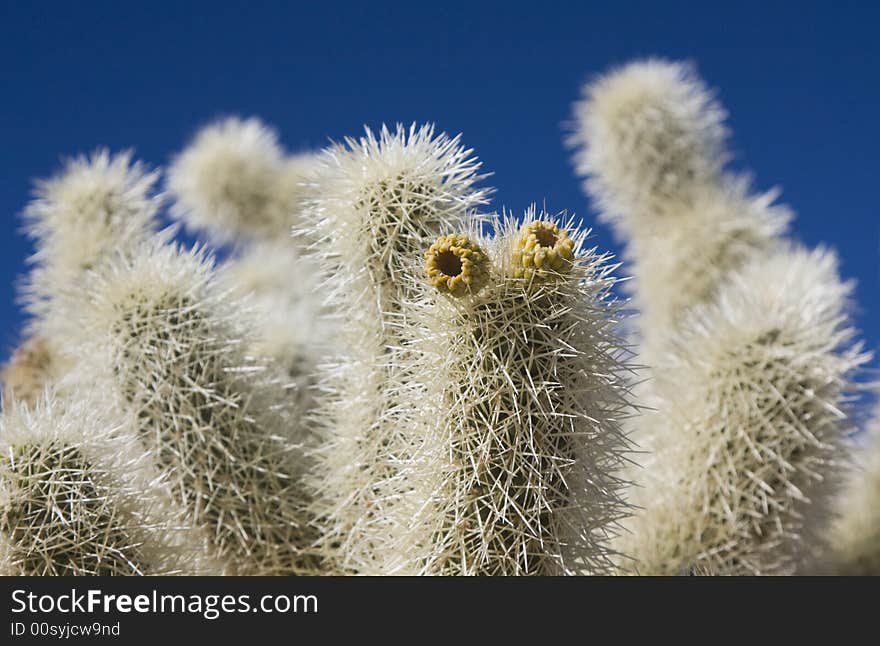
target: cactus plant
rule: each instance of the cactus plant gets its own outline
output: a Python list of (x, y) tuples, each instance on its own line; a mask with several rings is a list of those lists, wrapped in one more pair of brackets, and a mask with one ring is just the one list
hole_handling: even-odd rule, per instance
[(301, 223), (301, 213), (307, 196), (312, 189), (309, 183), (315, 164), (315, 154), (286, 155), (274, 130), (256, 119), (228, 118), (204, 127), (175, 159), (168, 172), (166, 184), (173, 199), (171, 213), (195, 232), (207, 235), (214, 242), (234, 245), (234, 252), (227, 257), (221, 272), (225, 286), (241, 296), (249, 296), (254, 308), (255, 344), (250, 350), (258, 355), (271, 357), (284, 367), (297, 384), (295, 405), (305, 414), (311, 404), (309, 393), (316, 362), (333, 330), (316, 324), (322, 307), (315, 272), (299, 272), (303, 259), (302, 241), (291, 239), (291, 228)]
[(828, 506), (830, 484), (839, 473), (839, 442), (850, 426), (847, 417), (854, 371), (863, 361), (845, 312), (850, 287), (838, 278), (833, 254), (821, 250), (811, 253), (789, 246), (782, 238), (792, 214), (772, 204), (776, 192), (753, 196), (747, 179), (726, 170), (724, 111), (688, 65), (651, 60), (633, 63), (586, 86), (582, 101), (576, 105), (577, 129), (569, 141), (578, 147), (576, 165), (604, 218), (626, 242), (635, 280), (632, 287), (639, 310), (640, 360), (648, 364), (654, 380), (637, 388), (639, 402), (652, 409), (634, 420), (630, 434), (645, 452), (643, 473), (628, 472), (638, 483), (629, 496), (640, 510), (615, 546), (636, 559), (620, 563), (625, 570), (647, 573), (786, 573), (807, 560), (819, 537), (803, 516), (821, 518)]
[(880, 485), (880, 408), (875, 408), (864, 436), (852, 444), (852, 462), (847, 481), (835, 502), (836, 515), (829, 538), (832, 549), (831, 556), (824, 565), (824, 570), (840, 575), (880, 576)]
[(223, 243), (253, 239), (270, 240), (288, 236), (296, 213), (306, 195), (306, 182), (312, 166), (310, 155), (286, 156), (278, 141), (277, 133), (257, 119), (242, 119), (231, 117), (206, 126), (199, 131), (191, 143), (173, 160), (167, 175), (168, 189), (174, 199), (172, 214), (195, 232), (207, 232), (213, 240)]
[(622, 562), (624, 569), (645, 574), (678, 574), (704, 569), (715, 574), (787, 574), (809, 560), (816, 536), (805, 518), (821, 519), (829, 504), (842, 441), (851, 426), (844, 412), (854, 391), (853, 372), (865, 360), (845, 314), (852, 285), (839, 281), (834, 254), (820, 249), (811, 253), (795, 247), (755, 261), (730, 277), (715, 302), (694, 308), (671, 344), (672, 349), (655, 377), (663, 405), (640, 420), (653, 429), (654, 451), (646, 460), (640, 487), (632, 490), (632, 502), (640, 508), (615, 546), (635, 560)]
[[(578, 176), (624, 247), (635, 280), (625, 282), (641, 315), (632, 319), (617, 297), (613, 258), (585, 245), (588, 234), (573, 219), (528, 209), (524, 220), (483, 215), (490, 193), (473, 152), (430, 125), (367, 130), (315, 154), (286, 153), (275, 131), (256, 119), (225, 118), (203, 127), (172, 161), (165, 178), (172, 217), (219, 248), (220, 266), (200, 244), (190, 252), (170, 242), (178, 225), (158, 232), (157, 171), (105, 150), (69, 161), (57, 176), (40, 184), (24, 218), (37, 249), (19, 293), (30, 316), (18, 351), (4, 368), (0, 439), (0, 574), (378, 574), (435, 575), (726, 574), (871, 573), (877, 569), (874, 462), (862, 461), (838, 497), (845, 436), (852, 430), (857, 372), (866, 359), (847, 314), (852, 286), (839, 278), (834, 253), (821, 248), (811, 252), (785, 240), (792, 213), (729, 167), (724, 109), (690, 65), (651, 59), (621, 67), (584, 86), (570, 137)], [(639, 375), (630, 347), (637, 348), (648, 379)]]
[(69, 290), (79, 288), (89, 270), (105, 258), (130, 252), (132, 248), (158, 234), (156, 215), (162, 201), (154, 187), (159, 174), (132, 160), (131, 151), (112, 155), (106, 149), (99, 149), (90, 155), (69, 159), (59, 173), (50, 179), (37, 181), (34, 199), (24, 213), (27, 233), (34, 239), (36, 252), (28, 261), (34, 266), (20, 287), (20, 295), (31, 318), (25, 329), (26, 337), (12, 363), (7, 366), (4, 377), (8, 391), (32, 401), (36, 392), (58, 380), (69, 368), (59, 347), (65, 343), (57, 322), (63, 327), (63, 312), (58, 312), (57, 301)]
[(134, 256), (103, 264), (95, 273), (81, 315), (70, 315), (72, 326), (81, 331), (71, 348), (77, 367), (69, 381), (92, 387), (109, 399), (109, 406), (123, 418), (131, 433), (139, 437), (157, 468), (167, 474), (169, 495), (185, 508), (189, 523), (213, 543), (213, 555), (230, 572), (245, 574), (294, 574), (315, 572), (320, 560), (312, 548), (314, 534), (304, 510), (306, 500), (301, 484), (302, 458), (288, 437), (304, 439), (298, 420), (287, 414), (285, 382), (275, 376), (270, 364), (261, 364), (244, 353), (249, 344), (244, 315), (248, 305), (217, 288), (211, 262), (201, 250), (186, 252), (158, 241), (144, 245)]
[(745, 264), (752, 257), (773, 250), (777, 238), (785, 232), (790, 215), (786, 208), (772, 205), (776, 192), (751, 195), (748, 180), (725, 171), (725, 112), (689, 65), (656, 60), (634, 62), (584, 86), (582, 100), (575, 105), (576, 127), (568, 142), (576, 148), (575, 163), (578, 174), (586, 178), (585, 187), (601, 211), (601, 218), (613, 225), (618, 237), (626, 241), (634, 282), (630, 284), (640, 313), (638, 329), (643, 340), (642, 357), (650, 363), (691, 306), (711, 299), (729, 272)]
[(325, 353), (332, 333), (330, 326), (321, 324), (321, 297), (316, 273), (302, 271), (305, 253), (287, 239), (275, 242), (265, 241), (251, 242), (236, 255), (227, 259), (219, 268), (219, 280), (235, 297), (248, 299), (253, 309), (251, 318), (255, 326), (252, 345), (249, 350), (259, 356), (272, 358), (286, 373), (295, 385), (295, 408), (303, 413), (310, 409), (314, 398), (312, 390), (318, 357)]
[(60, 173), (50, 179), (37, 182), (35, 198), (24, 212), (27, 233), (35, 240), (36, 254), (29, 260), (34, 266), (23, 288), (23, 297), (30, 314), (38, 318), (44, 314), (58, 294), (81, 280), (86, 272), (102, 259), (131, 249), (155, 234), (157, 227), (156, 213), (162, 203), (154, 188), (159, 174), (132, 160), (131, 151), (112, 155), (106, 149), (99, 149), (89, 156), (81, 156), (68, 160)]
[(439, 295), (421, 300), (412, 316), (422, 324), (413, 345), (418, 349), (406, 370), (407, 378), (426, 385), (426, 393), (409, 391), (421, 399), (421, 446), (413, 460), (416, 488), (410, 517), (414, 519), (412, 537), (398, 551), (420, 556), (410, 567), (423, 574), (538, 575), (609, 572), (611, 565), (609, 540), (627, 509), (620, 495), (621, 482), (614, 478), (629, 448), (619, 422), (631, 411), (624, 376), (628, 354), (614, 330), (620, 315), (610, 290), (615, 281), (607, 257), (583, 246), (586, 233), (531, 209), (522, 225), (507, 217), (497, 240), (481, 239), (478, 233), (441, 236), (426, 252), (425, 272)]
[(0, 572), (6, 575), (123, 575), (198, 573), (210, 570), (186, 541), (186, 531), (156, 490), (162, 486), (161, 478), (152, 470), (136, 439), (121, 433), (118, 425), (96, 412), (89, 398), (81, 395), (61, 401), (47, 394), (28, 407), (13, 401), (0, 418)]
[(369, 130), (360, 140), (348, 139), (327, 149), (322, 157), (316, 180), (320, 188), (310, 205), (302, 234), (310, 241), (324, 275), (329, 310), (337, 320), (337, 353), (321, 366), (326, 378), (320, 384), (326, 399), (315, 415), (323, 439), (315, 469), (316, 513), (325, 519), (326, 544), (337, 556), (338, 568), (362, 573), (390, 571), (382, 563), (389, 532), (387, 507), (396, 500), (396, 494), (385, 494), (379, 483), (395, 482), (403, 491), (407, 487), (397, 468), (409, 448), (399, 443), (399, 429), (405, 429), (418, 410), (392, 393), (388, 386), (406, 378), (399, 360), (406, 338), (409, 303), (427, 288), (421, 280), (416, 259), (439, 233), (459, 227), (485, 199), (488, 191), (476, 188), (479, 164), (457, 139), (435, 134), (433, 126), (383, 129), (377, 136)]

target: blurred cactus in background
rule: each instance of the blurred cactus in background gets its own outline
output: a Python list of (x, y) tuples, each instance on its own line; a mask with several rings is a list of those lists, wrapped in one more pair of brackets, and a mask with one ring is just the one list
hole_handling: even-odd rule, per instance
[(601, 219), (613, 225), (616, 235), (626, 243), (626, 253), (634, 280), (629, 285), (640, 313), (637, 328), (642, 339), (641, 354), (648, 362), (658, 359), (666, 342), (691, 306), (711, 299), (729, 272), (742, 266), (751, 258), (771, 250), (785, 231), (791, 215), (785, 207), (771, 205), (776, 193), (750, 195), (748, 179), (725, 172), (725, 112), (691, 67), (685, 64), (653, 60), (633, 63), (585, 85), (582, 99), (575, 106), (575, 129), (568, 141), (575, 149), (575, 167), (600, 212)]
[(298, 386), (295, 393), (305, 407), (317, 360), (322, 354), (333, 329), (325, 323), (317, 325), (322, 304), (316, 271), (302, 271), (304, 244), (290, 236), (292, 228), (301, 224), (303, 207), (313, 188), (310, 182), (316, 169), (317, 156), (309, 153), (287, 155), (280, 146), (276, 132), (256, 119), (229, 118), (204, 127), (170, 165), (166, 184), (172, 199), (171, 214), (194, 232), (206, 235), (214, 243), (232, 245), (232, 252), (220, 272), (227, 287), (241, 296), (250, 296), (257, 314), (254, 318), (256, 329), (253, 352), (274, 358)]
[(23, 342), (0, 372), (0, 380), (3, 384), (3, 399), (7, 401), (16, 400), (33, 404), (38, 400), (47, 385), (53, 381), (60, 370), (57, 364), (59, 359), (57, 351), (53, 351), (49, 342), (39, 336), (33, 336)]
[(304, 182), (310, 173), (311, 161), (308, 155), (287, 157), (279, 144), (276, 133), (257, 119), (242, 120), (234, 117), (212, 124), (199, 131), (193, 140), (173, 161), (168, 171), (168, 188), (174, 199), (172, 214), (194, 231), (208, 233), (212, 240), (227, 243), (250, 239), (263, 240), (287, 236), (306, 193)]
[(45, 386), (59, 379), (70, 366), (65, 363), (60, 349), (67, 343), (57, 326), (68, 313), (58, 308), (59, 299), (69, 290), (78, 289), (87, 278), (88, 271), (107, 257), (128, 253), (139, 244), (155, 235), (158, 225), (157, 214), (162, 201), (154, 188), (160, 174), (133, 160), (130, 152), (114, 155), (99, 149), (91, 155), (69, 159), (61, 171), (51, 179), (37, 181), (34, 199), (24, 212), (26, 231), (35, 242), (35, 253), (28, 261), (34, 266), (20, 287), (20, 296), (30, 317), (25, 333), (26, 339), (3, 373), (5, 397), (12, 395), (23, 401), (36, 401)]
[(844, 487), (835, 503), (836, 518), (831, 530), (830, 541), (834, 551), (834, 556), (824, 569), (828, 573), (840, 575), (880, 576), (880, 407), (876, 407), (869, 420), (866, 435), (853, 443), (851, 468)]
[[(855, 378), (867, 358), (849, 318), (853, 285), (840, 277), (833, 250), (809, 250), (788, 238), (793, 213), (729, 168), (724, 110), (691, 65), (651, 59), (615, 69), (584, 87), (569, 137), (575, 166), (599, 212), (625, 246), (622, 280), (612, 256), (586, 244), (588, 233), (576, 219), (527, 209), (523, 219), (488, 213), (490, 190), (473, 151), (430, 125), (372, 129), (316, 152), (288, 153), (274, 130), (257, 119), (224, 118), (204, 126), (172, 159), (163, 177), (125, 154), (102, 150), (68, 161), (56, 176), (40, 183), (23, 219), (36, 248), (18, 292), (28, 316), (20, 346), (1, 373), (3, 409), (0, 419), (0, 572), (7, 574), (276, 574), (483, 575), (879, 573), (880, 535), (877, 418), (862, 441), (847, 442), (862, 403)], [(174, 240), (180, 224), (205, 239), (190, 250)], [(618, 297), (620, 282), (632, 297), (633, 312)], [(165, 213), (179, 224), (162, 229)]]
[(843, 313), (851, 286), (839, 282), (834, 255), (795, 249), (758, 260), (730, 276), (714, 301), (694, 308), (678, 330), (667, 359), (655, 373), (656, 392), (662, 397), (655, 411), (644, 413), (638, 422), (650, 427), (651, 453), (645, 457), (639, 488), (632, 491), (632, 502), (640, 507), (617, 547), (635, 560), (631, 568), (645, 574), (675, 574), (704, 566), (714, 574), (780, 574), (808, 561), (815, 537), (805, 519), (822, 521), (839, 467), (841, 442), (850, 425), (844, 415), (851, 386), (847, 377), (864, 358), (851, 343), (854, 334)]
[(865, 361), (847, 317), (851, 285), (838, 279), (834, 255), (826, 251), (806, 252), (781, 240), (791, 214), (784, 208), (771, 206), (773, 194), (751, 196), (745, 179), (725, 172), (723, 111), (689, 66), (650, 59), (629, 65), (585, 86), (583, 100), (575, 106), (577, 129), (569, 140), (578, 148), (574, 160), (589, 193), (625, 243), (635, 279), (631, 286), (640, 312), (637, 341), (652, 378), (638, 390), (640, 401), (652, 408), (633, 421), (632, 436), (645, 452), (629, 500), (639, 508), (617, 546), (626, 556), (621, 568), (647, 574), (676, 574), (703, 570), (716, 574), (787, 574), (825, 548), (812, 542), (819, 534), (807, 521), (822, 524), (839, 470), (840, 444), (852, 426), (846, 411), (854, 392), (853, 373)]

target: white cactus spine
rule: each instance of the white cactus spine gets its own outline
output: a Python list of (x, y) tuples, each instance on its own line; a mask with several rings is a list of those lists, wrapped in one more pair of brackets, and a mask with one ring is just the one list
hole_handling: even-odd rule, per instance
[(672, 575), (700, 571), (716, 574), (787, 574), (810, 559), (816, 536), (806, 518), (820, 519), (827, 511), (840, 458), (840, 445), (851, 425), (844, 412), (854, 391), (853, 372), (865, 360), (846, 315), (851, 285), (838, 279), (835, 255), (823, 250), (811, 252), (793, 248), (756, 261), (730, 276), (714, 302), (693, 309), (670, 345), (671, 349), (655, 376), (662, 405), (639, 420), (654, 438), (652, 454), (646, 458), (639, 488), (632, 490), (631, 501), (640, 508), (615, 545), (634, 560), (622, 562), (623, 569), (644, 574)]
[(300, 272), (304, 261), (301, 241), (291, 239), (291, 227), (301, 224), (302, 211), (315, 165), (316, 154), (285, 155), (274, 130), (255, 119), (228, 118), (204, 127), (175, 159), (168, 172), (167, 183), (173, 199), (171, 213), (198, 234), (206, 234), (213, 242), (235, 246), (221, 270), (224, 283), (237, 294), (250, 297), (255, 309), (253, 321), (256, 326), (253, 353), (273, 358), (286, 369), (298, 387), (295, 391), (296, 405), (304, 414), (311, 402), (309, 389), (317, 358), (324, 353), (324, 346), (332, 331), (316, 324), (321, 308), (316, 272)]
[(70, 322), (80, 333), (72, 347), (78, 367), (69, 380), (103, 395), (131, 433), (139, 437), (156, 467), (166, 473), (169, 496), (185, 509), (189, 524), (211, 543), (211, 554), (228, 572), (243, 574), (294, 574), (314, 572), (321, 560), (313, 554), (314, 531), (308, 524), (301, 478), (304, 465), (298, 449), (287, 440), (290, 435), (303, 439), (298, 419), (287, 414), (285, 382), (278, 379), (270, 368), (245, 354), (249, 343), (246, 320), (247, 304), (217, 289), (211, 263), (201, 251), (187, 252), (157, 243), (145, 245), (135, 256), (103, 265), (91, 282), (91, 291), (81, 315)]
[(609, 541), (628, 510), (620, 495), (622, 484), (616, 477), (629, 447), (619, 424), (630, 411), (624, 376), (628, 354), (614, 330), (620, 314), (609, 292), (615, 281), (606, 257), (582, 246), (586, 233), (543, 214), (537, 220), (532, 208), (521, 228), (512, 217), (505, 221), (497, 241), (482, 240), (482, 248), (491, 249), (494, 264), (478, 243), (479, 234), (440, 237), (427, 253), (426, 271), (441, 294), (429, 295), (415, 306), (414, 317), (421, 325), (406, 378), (425, 385), (424, 393), (398, 383), (399, 397), (420, 397), (421, 416), (411, 432), (419, 433), (420, 448), (411, 463), (416, 487), (403, 515), (412, 522), (412, 528), (395, 549), (412, 572), (446, 575), (548, 575), (609, 572), (612, 562)]
[(394, 505), (397, 495), (383, 493), (378, 484), (393, 481), (404, 491), (407, 485), (397, 469), (408, 448), (399, 444), (399, 429), (405, 429), (418, 411), (391, 393), (387, 385), (401, 379), (399, 356), (403, 350), (410, 301), (427, 288), (418, 278), (418, 258), (439, 233), (457, 229), (485, 199), (488, 191), (476, 189), (479, 164), (456, 138), (435, 134), (433, 126), (383, 129), (332, 147), (323, 154), (316, 191), (302, 235), (310, 241), (324, 274), (328, 305), (338, 324), (335, 352), (323, 367), (326, 378), (321, 386), (327, 400), (315, 415), (324, 437), (315, 471), (316, 511), (326, 522), (326, 543), (342, 570), (364, 573), (390, 571), (383, 563), (390, 505)]
[(575, 129), (568, 142), (576, 147), (575, 166), (605, 219), (626, 243), (635, 302), (640, 312), (638, 329), (643, 338), (642, 359), (650, 363), (665, 350), (662, 346), (691, 306), (711, 299), (728, 273), (775, 247), (777, 238), (785, 231), (791, 215), (786, 208), (774, 206), (775, 190), (762, 195), (751, 195), (748, 180), (725, 172), (723, 166), (728, 156), (724, 146), (727, 133), (723, 123), (726, 114), (690, 65), (653, 60), (632, 63), (585, 86), (582, 99), (575, 107)]
[(61, 347), (65, 344), (57, 324), (67, 314), (56, 305), (67, 291), (80, 287), (90, 269), (106, 258), (125, 253), (156, 234), (157, 225), (156, 214), (163, 200), (154, 187), (159, 174), (132, 160), (132, 152), (125, 152), (112, 155), (105, 149), (98, 149), (94, 153), (67, 160), (61, 171), (51, 178), (36, 182), (35, 197), (24, 212), (25, 230), (34, 241), (36, 251), (28, 261), (34, 266), (20, 287), (20, 296), (31, 318), (25, 329), (26, 337), (12, 362), (5, 367), (3, 377), (6, 393), (33, 403), (39, 397), (43, 387), (59, 380), (70, 366), (65, 363)]
[(156, 493), (164, 485), (136, 438), (126, 435), (114, 421), (94, 409), (93, 402), (81, 393), (70, 399), (60, 400), (46, 392), (35, 404), (27, 406), (11, 401), (0, 418), (0, 572), (5, 575), (118, 575), (197, 574), (211, 571), (187, 542), (185, 529), (164, 498)]
[(111, 155), (107, 150), (99, 149), (89, 156), (82, 156), (68, 160), (60, 173), (50, 179), (37, 182), (35, 198), (24, 212), (26, 230), (35, 242), (36, 252), (30, 260), (34, 267), (23, 288), (23, 297), (30, 314), (39, 319), (51, 308), (54, 300), (72, 285), (77, 285), (88, 271), (103, 259), (121, 253), (126, 253), (154, 235), (157, 229), (156, 213), (161, 204), (161, 197), (154, 188), (159, 174), (132, 160), (132, 154), (128, 152)]

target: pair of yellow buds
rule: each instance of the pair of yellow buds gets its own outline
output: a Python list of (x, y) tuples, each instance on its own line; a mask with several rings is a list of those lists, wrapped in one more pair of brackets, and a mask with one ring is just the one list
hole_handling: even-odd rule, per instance
[[(490, 261), (487, 254), (465, 234), (452, 234), (439, 237), (425, 254), (424, 271), (431, 285), (440, 291), (458, 297), (469, 293), (476, 294), (488, 282)], [(546, 221), (533, 221), (522, 225), (510, 251), (510, 271), (514, 277), (531, 280), (569, 271), (572, 265), (574, 245), (566, 230), (558, 228), (554, 223)]]

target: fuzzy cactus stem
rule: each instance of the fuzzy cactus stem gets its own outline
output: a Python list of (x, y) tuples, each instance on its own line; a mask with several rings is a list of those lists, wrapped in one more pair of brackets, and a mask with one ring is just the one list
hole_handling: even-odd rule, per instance
[[(583, 231), (569, 236), (568, 227), (528, 212), (523, 227), (508, 217), (496, 239), (479, 239), (479, 234), (443, 236), (429, 249), (427, 279), (437, 291), (414, 305), (413, 320), (421, 326), (413, 341), (413, 353), (403, 358), (409, 380), (424, 384), (425, 392), (401, 391), (401, 397), (419, 396), (422, 413), (407, 432), (418, 447), (408, 465), (414, 485), (402, 524), (409, 528), (398, 547), (405, 572), (446, 575), (540, 575), (608, 572), (611, 564), (607, 541), (628, 509), (618, 494), (621, 483), (613, 476), (629, 446), (618, 425), (628, 410), (628, 395), (619, 374), (626, 371), (626, 352), (613, 332), (617, 311), (608, 291), (614, 281), (605, 257), (583, 248)], [(434, 257), (445, 252), (450, 240), (478, 255), (485, 283), (480, 291), (452, 290), (430, 270)]]
[(314, 470), (315, 516), (324, 519), (324, 543), (342, 571), (379, 574), (396, 572), (393, 562), (398, 560), (392, 537), (397, 527), (392, 509), (411, 486), (405, 467), (412, 450), (404, 431), (422, 414), (418, 399), (397, 392), (398, 387), (419, 389), (421, 385), (408, 379), (402, 357), (410, 353), (412, 303), (429, 291), (416, 259), (426, 260), (437, 284), (456, 292), (478, 288), (480, 280), (476, 251), (449, 239), (434, 258), (422, 256), (432, 240), (446, 231), (460, 229), (486, 200), (489, 190), (478, 188), (480, 162), (455, 138), (436, 132), (432, 125), (382, 129), (331, 147), (322, 154), (317, 172), (315, 196), (306, 211), (302, 235), (311, 242), (323, 274), (329, 309), (339, 320), (334, 351), (324, 363), (321, 390), (326, 396), (312, 416), (323, 440), (316, 453), (317, 464)]
[(206, 573), (205, 564), (189, 547), (180, 517), (160, 494), (162, 479), (156, 475), (139, 443), (83, 393), (61, 399), (48, 390), (32, 405), (13, 400), (0, 419), (0, 573), (7, 575), (125, 575)]
[(83, 312), (80, 327), (91, 332), (77, 343), (78, 363), (76, 379), (100, 384), (114, 409), (126, 420), (129, 432), (137, 436), (158, 470), (165, 474), (169, 496), (184, 508), (190, 525), (210, 541), (210, 554), (232, 573), (263, 575), (313, 573), (321, 561), (312, 548), (316, 535), (308, 522), (300, 476), (303, 469), (299, 449), (289, 438), (303, 439), (298, 420), (288, 415), (286, 385), (271, 362), (262, 363), (245, 353), (252, 340), (240, 321), (248, 304), (218, 289), (211, 261), (200, 251), (186, 252), (172, 246), (148, 245), (133, 257), (104, 267), (96, 284), (92, 305)]

